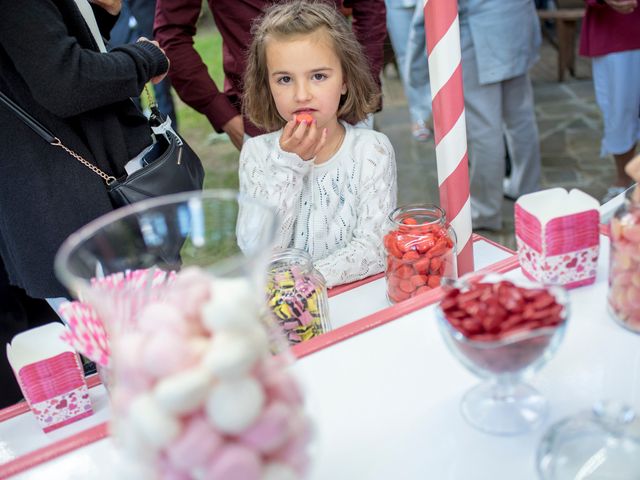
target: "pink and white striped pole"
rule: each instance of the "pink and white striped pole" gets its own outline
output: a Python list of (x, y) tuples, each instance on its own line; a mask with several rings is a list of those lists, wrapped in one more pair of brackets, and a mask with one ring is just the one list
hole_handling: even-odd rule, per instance
[(447, 213), (447, 218), (457, 235), (457, 260), (458, 274), (462, 275), (474, 270), (472, 232), (466, 129), (461, 58), (460, 34), (457, 5), (457, 0), (424, 0), (426, 39), (432, 99), (438, 178), (440, 195), (440, 203)]

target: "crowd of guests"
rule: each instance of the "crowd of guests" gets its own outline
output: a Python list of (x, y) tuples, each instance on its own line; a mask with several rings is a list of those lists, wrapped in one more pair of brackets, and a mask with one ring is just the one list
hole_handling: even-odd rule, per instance
[[(124, 165), (150, 145), (148, 122), (134, 101), (151, 80), (162, 110), (176, 122), (169, 81), (182, 100), (205, 116), (215, 131), (226, 133), (240, 152), (239, 176), (241, 193), (275, 205), (282, 221), (276, 246), (301, 248), (309, 252), (330, 286), (363, 278), (384, 269), (381, 233), (388, 214), (396, 205), (396, 158), (387, 136), (372, 129), (372, 115), (383, 107), (380, 85), (384, 42), (389, 34), (407, 96), (414, 140), (423, 142), (432, 139), (430, 91), (422, 0), (297, 0), (274, 3), (270, 0), (208, 0), (208, 5), (223, 42), (224, 85), (216, 85), (193, 44), (203, 0), (29, 0), (29, 4), (0, 0), (0, 90), (62, 139), (64, 143), (113, 177), (124, 176)], [(513, 198), (540, 189), (540, 150), (529, 69), (538, 60), (541, 36), (534, 0), (458, 0), (471, 190), (471, 210), (474, 228), (500, 230), (503, 196)], [(0, 325), (5, 338), (43, 318), (29, 318), (24, 307), (30, 297), (50, 300), (69, 295), (53, 275), (53, 257), (64, 239), (91, 220), (113, 209), (102, 180), (62, 151), (45, 143), (10, 111), (0, 106), (0, 134), (5, 154), (0, 162), (0, 294), (10, 299), (1, 305)], [(587, 0), (580, 53), (593, 57), (594, 83), (605, 126), (601, 154), (613, 154), (619, 173), (609, 195), (629, 185), (623, 168), (633, 155), (640, 132), (640, 15), (636, 0)], [(238, 236), (252, 220), (241, 216)], [(505, 179), (505, 159), (510, 158), (510, 176)]]

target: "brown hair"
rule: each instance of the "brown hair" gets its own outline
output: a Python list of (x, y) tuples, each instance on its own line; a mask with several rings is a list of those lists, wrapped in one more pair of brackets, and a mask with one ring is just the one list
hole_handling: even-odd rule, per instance
[(380, 99), (379, 89), (374, 80), (360, 44), (356, 39), (345, 17), (325, 1), (297, 0), (273, 5), (265, 10), (264, 15), (257, 20), (252, 29), (253, 39), (249, 50), (244, 80), (243, 112), (257, 126), (268, 131), (273, 131), (283, 127), (286, 121), (279, 115), (269, 87), (266, 53), (266, 40), (270, 37), (288, 37), (294, 35), (309, 34), (323, 28), (329, 37), (340, 61), (347, 90), (340, 100), (337, 117), (353, 124), (365, 119), (367, 115), (377, 109)]

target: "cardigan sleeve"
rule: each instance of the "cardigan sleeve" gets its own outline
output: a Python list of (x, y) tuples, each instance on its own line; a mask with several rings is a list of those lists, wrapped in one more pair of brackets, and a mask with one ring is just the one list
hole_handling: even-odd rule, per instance
[(328, 287), (351, 282), (381, 272), (385, 266), (382, 238), (389, 213), (396, 207), (397, 192), (395, 154), (392, 146), (386, 136), (377, 132), (374, 143), (354, 149), (363, 156), (357, 160), (361, 162), (363, 171), (359, 188), (359, 196), (357, 204), (358, 215), (352, 237), (349, 243), (326, 257), (315, 262), (315, 266), (324, 276)]
[[(277, 248), (289, 248), (299, 211), (300, 198), (303, 187), (304, 178), (310, 171), (312, 167), (312, 162), (303, 160), (297, 155), (283, 151), (279, 146), (279, 133), (264, 135), (250, 139), (242, 146), (239, 162), (239, 189), (242, 194), (272, 206), (276, 211), (279, 224), (274, 245)], [(253, 229), (252, 225), (258, 220), (255, 216), (250, 214), (250, 209), (241, 207), (238, 222), (237, 234), (241, 249), (245, 251), (250, 248)]]
[(52, 0), (30, 0), (26, 2), (4, 1), (0, 3), (3, 13), (0, 17), (0, 46), (7, 54), (26, 83), (34, 98), (45, 108), (60, 117), (68, 117), (103, 107), (139, 94), (147, 81), (169, 69), (167, 59), (158, 48), (149, 43), (128, 45), (117, 48), (108, 53), (101, 53), (81, 46), (76, 37), (71, 34), (65, 18)]

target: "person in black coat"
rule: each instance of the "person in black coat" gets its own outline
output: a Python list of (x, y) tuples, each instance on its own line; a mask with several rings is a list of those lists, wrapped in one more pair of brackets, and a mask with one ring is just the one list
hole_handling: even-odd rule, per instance
[[(103, 40), (118, 18), (120, 0), (58, 0), (0, 0), (0, 90), (56, 135), (64, 144), (110, 175), (120, 177), (125, 173), (123, 165), (151, 143), (149, 124), (129, 98), (139, 96), (146, 82), (162, 80), (168, 69), (168, 60), (156, 43), (144, 40), (101, 53)], [(68, 292), (56, 279), (53, 269), (54, 256), (62, 242), (72, 233), (93, 219), (112, 210), (104, 180), (60, 149), (50, 145), (30, 129), (11, 111), (0, 103), (0, 335), (3, 345), (18, 333), (56, 318), (44, 302), (36, 299), (68, 296)], [(0, 407), (19, 400), (20, 395), (6, 358), (4, 354), (0, 358)], [(95, 19), (93, 32), (87, 23)]]
[[(89, 8), (88, 0), (0, 0), (0, 90), (44, 125), (67, 146), (111, 176), (120, 177), (125, 173), (123, 165), (151, 143), (149, 125), (129, 97), (139, 96), (146, 82), (162, 80), (168, 69), (168, 60), (154, 42), (144, 40), (134, 44), (120, 46), (107, 53), (101, 53), (97, 35), (93, 35), (79, 8), (83, 2)], [(93, 219), (112, 210), (104, 180), (61, 149), (50, 145), (26, 126), (15, 114), (0, 104), (0, 253), (11, 284), (21, 287), (33, 298), (51, 298), (69, 295), (53, 274), (53, 259), (60, 245), (69, 235)], [(100, 32), (106, 36), (115, 22), (121, 5), (119, 0), (93, 0), (91, 6)]]

